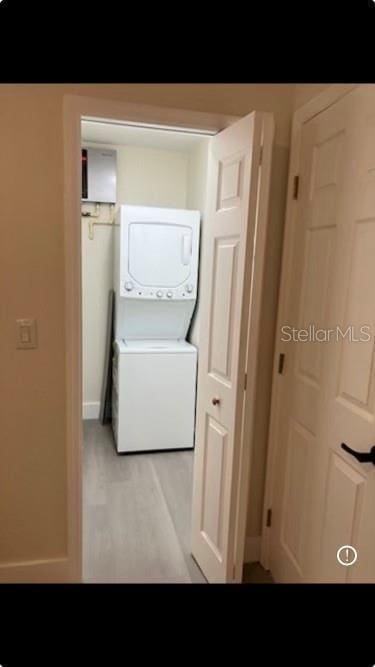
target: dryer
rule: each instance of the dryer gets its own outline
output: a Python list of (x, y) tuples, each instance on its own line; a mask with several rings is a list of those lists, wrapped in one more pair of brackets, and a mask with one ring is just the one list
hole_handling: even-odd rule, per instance
[(198, 276), (200, 212), (178, 209), (132, 206), (121, 206), (118, 212), (114, 240), (115, 339), (113, 394), (113, 428), (118, 452), (187, 448), (194, 447), (196, 377), (197, 369), (197, 349), (185, 340), (196, 304)]
[(115, 245), (114, 288), (116, 296), (115, 338), (136, 339), (159, 338), (170, 339), (185, 339), (196, 304), (198, 271), (200, 212), (178, 209), (132, 206), (121, 206), (118, 212), (114, 238)]

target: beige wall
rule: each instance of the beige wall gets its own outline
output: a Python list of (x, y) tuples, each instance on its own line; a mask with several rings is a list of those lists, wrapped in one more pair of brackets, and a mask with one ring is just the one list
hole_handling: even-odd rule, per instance
[[(108, 226), (93, 226), (93, 238), (89, 238), (89, 224), (87, 219), (82, 218), (81, 230), (82, 266), (82, 389), (83, 419), (99, 418), (102, 386), (104, 370), (108, 303), (108, 294), (113, 284), (113, 228)], [(94, 222), (109, 223), (112, 215), (111, 206), (107, 204), (100, 204), (99, 218)], [(84, 204), (81, 211), (95, 213), (94, 204)]]
[[(65, 440), (65, 371), (63, 213), (63, 95), (70, 93), (222, 113), (243, 115), (255, 109), (274, 112), (276, 123), (276, 152), (280, 171), (276, 180), (282, 181), (287, 148), (289, 144), (291, 115), (293, 102), (293, 85), (202, 85), (126, 85), (37, 85), (0, 85), (0, 191), (1, 211), (0, 278), (1, 292), (0, 329), (1, 333), (0, 414), (1, 436), (0, 459), (0, 563), (52, 558), (66, 554), (66, 524), (67, 514)], [(28, 316), (38, 318), (39, 347), (35, 350), (21, 351), (15, 348), (15, 319)], [(282, 203), (275, 200), (274, 226), (281, 215)]]
[(188, 155), (181, 152), (131, 146), (120, 148), (118, 155), (118, 173), (119, 179), (117, 189), (117, 201), (119, 205), (124, 203), (138, 205), (176, 207), (185, 208), (187, 199), (188, 159)]
[(330, 84), (296, 84), (295, 88), (294, 99), (294, 109), (297, 109), (307, 103), (311, 99), (328, 88)]
[[(112, 228), (107, 226), (94, 226), (94, 239), (90, 239), (88, 233), (88, 223), (83, 217), (82, 222), (82, 284), (83, 288), (82, 301), (83, 347), (83, 418), (98, 418), (99, 414), (105, 357), (108, 293), (113, 284), (113, 249)], [(188, 154), (175, 151), (170, 151), (132, 146), (117, 147), (117, 205), (127, 204), (186, 208), (188, 181)], [(101, 205), (101, 221), (109, 220), (109, 205)], [(83, 210), (90, 209), (93, 205), (85, 204)]]

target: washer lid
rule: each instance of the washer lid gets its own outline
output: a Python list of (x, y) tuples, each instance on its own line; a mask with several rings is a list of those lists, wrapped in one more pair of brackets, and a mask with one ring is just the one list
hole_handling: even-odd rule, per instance
[(116, 341), (121, 353), (160, 353), (164, 354), (169, 353), (196, 353), (196, 348), (191, 344), (184, 340), (127, 340), (124, 339)]

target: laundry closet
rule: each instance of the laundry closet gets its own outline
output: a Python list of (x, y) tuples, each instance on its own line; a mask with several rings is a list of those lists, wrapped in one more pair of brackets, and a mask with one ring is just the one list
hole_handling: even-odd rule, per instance
[[(82, 318), (84, 453), (84, 581), (205, 581), (189, 554), (191, 489), (195, 431), (197, 372), (199, 361), (199, 285), (201, 246), (204, 241), (204, 216), (207, 169), (208, 137), (198, 133), (128, 126), (110, 122), (82, 121)], [(150, 496), (135, 501), (143, 503), (142, 517), (137, 522), (136, 509), (131, 517), (131, 506), (143, 485)], [(132, 544), (137, 555), (137, 566), (132, 569)], [(105, 515), (111, 526), (110, 537), (106, 526), (100, 524)], [(161, 507), (159, 516), (152, 516), (158, 503), (167, 507)], [(113, 488), (117, 494), (114, 510), (112, 504)], [(181, 528), (172, 533), (177, 520)], [(155, 549), (160, 554), (153, 563)], [(149, 533), (156, 535), (154, 545)], [(134, 481), (133, 496), (129, 490)], [(125, 479), (122, 488), (117, 482)], [(140, 480), (144, 468), (146, 476)], [(173, 513), (180, 512), (179, 520)]]
[[(247, 547), (246, 525), (251, 491), (250, 476), (257, 409), (262, 333), (263, 291), (267, 257), (268, 215), (274, 123), (271, 114), (255, 111), (237, 120), (227, 119), (209, 124), (198, 118), (197, 125), (170, 126), (138, 120), (139, 112), (130, 119), (115, 111), (116, 120), (105, 120), (100, 113), (81, 115), (81, 147), (82, 389), (83, 434), (81, 451), (82, 489), (83, 580), (87, 582), (241, 582)], [(77, 199), (78, 172), (72, 181)]]

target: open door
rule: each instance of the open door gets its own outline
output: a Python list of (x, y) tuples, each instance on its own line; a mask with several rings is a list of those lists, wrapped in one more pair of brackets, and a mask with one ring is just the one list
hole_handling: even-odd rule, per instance
[(251, 424), (244, 418), (245, 376), (247, 372), (247, 392), (255, 380), (255, 364), (247, 370), (249, 340), (257, 340), (258, 317), (254, 317), (254, 304), (259, 302), (263, 271), (253, 270), (259, 254), (264, 256), (268, 193), (273, 129), (273, 120), (270, 114), (254, 112), (220, 132), (210, 140), (206, 213), (202, 244), (203, 268), (201, 279), (201, 339), (198, 378), (196, 439), (193, 496), (192, 553), (209, 582), (221, 583), (241, 580), (244, 543)]

